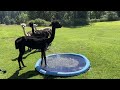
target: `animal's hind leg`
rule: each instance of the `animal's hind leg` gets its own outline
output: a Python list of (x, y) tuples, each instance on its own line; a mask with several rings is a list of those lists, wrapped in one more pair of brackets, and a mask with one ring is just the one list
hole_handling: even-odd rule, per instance
[(24, 68), (25, 67), (26, 67), (23, 62), (22, 60), (21, 62)]
[(21, 66), (20, 61), (24, 67), (25, 66), (22, 60), (22, 57), (25, 51), (25, 47), (19, 49), (19, 53), (18, 62), (20, 70), (22, 69)]
[(21, 66), (20, 62), (22, 59), (22, 55), (20, 53), (18, 59), (19, 68), (21, 71)]
[[(22, 50), (21, 55), (22, 53), (22, 57), (25, 51), (25, 46)], [(26, 67), (23, 62), (21, 59), (22, 66), (25, 67)]]

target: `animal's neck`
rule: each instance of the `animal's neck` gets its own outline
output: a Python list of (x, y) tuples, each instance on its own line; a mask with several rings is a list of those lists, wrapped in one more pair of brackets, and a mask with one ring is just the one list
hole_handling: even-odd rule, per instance
[(32, 27), (32, 33), (35, 34), (34, 31), (34, 27)]
[(22, 27), (23, 29), (24, 35), (27, 36), (26, 32), (24, 27)]
[(52, 27), (52, 33), (50, 38), (49, 39), (49, 43), (50, 43), (54, 40), (55, 34), (55, 29), (56, 28)]

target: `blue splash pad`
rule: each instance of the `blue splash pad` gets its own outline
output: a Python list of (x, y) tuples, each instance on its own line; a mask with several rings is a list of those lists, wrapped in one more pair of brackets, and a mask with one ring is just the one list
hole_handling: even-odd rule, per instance
[(53, 54), (49, 55), (46, 57), (47, 65), (46, 67), (42, 66), (41, 65), (41, 59), (40, 59), (36, 62), (35, 69), (42, 74), (48, 75), (59, 76), (71, 76), (78, 75), (82, 73), (85, 73), (90, 67), (90, 63), (89, 61), (84, 55), (72, 53), (62, 53), (58, 54)]

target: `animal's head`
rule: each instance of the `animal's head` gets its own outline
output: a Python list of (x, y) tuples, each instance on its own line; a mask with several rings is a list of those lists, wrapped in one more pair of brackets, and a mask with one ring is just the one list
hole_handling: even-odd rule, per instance
[(30, 22), (29, 25), (31, 27), (33, 27), (33, 22)]
[(48, 26), (51, 26), (55, 28), (61, 28), (63, 26), (59, 23), (61, 22), (56, 21), (52, 21), (50, 25)]
[(26, 24), (25, 23), (21, 23), (21, 25), (24, 29), (26, 26)]

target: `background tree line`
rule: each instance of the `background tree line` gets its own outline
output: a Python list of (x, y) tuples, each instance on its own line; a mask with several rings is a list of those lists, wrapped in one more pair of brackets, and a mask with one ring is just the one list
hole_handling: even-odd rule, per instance
[(4, 24), (8, 25), (13, 24), (28, 23), (32, 21), (33, 22), (39, 25), (44, 25), (44, 26), (48, 25), (53, 18), (54, 18), (60, 21), (63, 25), (64, 26), (77, 26), (89, 24), (89, 22), (97, 22), (101, 21), (99, 22), (106, 21), (113, 21), (120, 20), (120, 11), (0, 11), (0, 24)]

